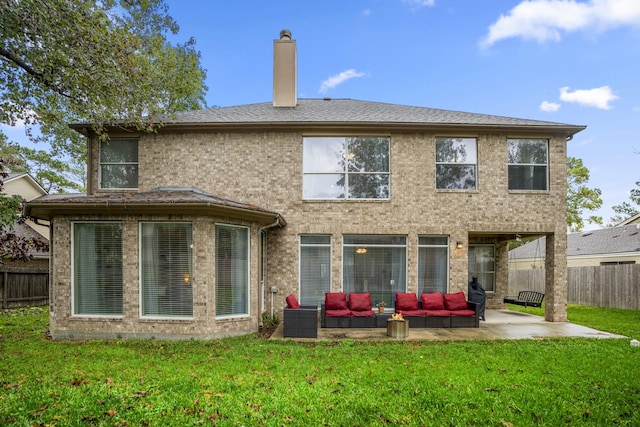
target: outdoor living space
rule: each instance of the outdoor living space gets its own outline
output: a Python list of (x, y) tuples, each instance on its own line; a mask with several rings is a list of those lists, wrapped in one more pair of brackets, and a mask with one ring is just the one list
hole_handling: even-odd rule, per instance
[[(568, 322), (546, 322), (543, 317), (507, 309), (489, 309), (485, 311), (487, 321), (480, 321), (480, 328), (431, 328), (409, 329), (408, 336), (403, 339), (416, 341), (431, 340), (489, 340), (512, 339), (536, 339), (560, 337), (609, 338), (621, 338), (623, 336), (597, 330)], [(386, 328), (322, 328), (318, 319), (318, 338), (287, 338), (283, 337), (284, 326), (282, 322), (271, 336), (272, 340), (292, 339), (304, 341), (352, 339), (363, 340), (396, 340), (388, 336)]]

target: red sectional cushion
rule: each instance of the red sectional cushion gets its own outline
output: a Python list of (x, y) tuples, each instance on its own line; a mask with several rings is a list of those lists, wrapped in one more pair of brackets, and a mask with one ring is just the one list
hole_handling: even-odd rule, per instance
[(349, 293), (349, 306), (350, 310), (355, 311), (368, 311), (372, 309), (370, 294), (368, 293)]
[(475, 316), (475, 312), (473, 310), (469, 309), (462, 309), (464, 310), (460, 310), (450, 311), (451, 315), (456, 316), (473, 317)]
[(451, 313), (450, 311), (446, 310), (426, 310), (426, 316), (429, 317), (449, 317)]
[(432, 293), (425, 293), (421, 294), (422, 308), (426, 310), (445, 310), (444, 302), (442, 293), (438, 292), (434, 292)]
[(288, 308), (295, 309), (300, 309), (300, 305), (295, 295), (291, 294), (285, 298), (287, 305)]
[(444, 300), (446, 309), (451, 311), (468, 309), (465, 295), (463, 291), (455, 293), (444, 294)]
[(328, 317), (350, 317), (351, 315), (351, 311), (347, 309), (339, 309), (335, 310), (326, 310), (324, 314)]
[(375, 316), (375, 312), (372, 310), (357, 310), (359, 311), (352, 310), (350, 314), (354, 317), (373, 317)]
[(405, 313), (406, 312), (415, 310), (419, 310), (418, 300), (416, 294), (412, 293), (396, 293), (395, 308), (396, 312), (401, 312)]
[(425, 316), (425, 310), (418, 309), (416, 310), (403, 310), (399, 311), (401, 312), (403, 316), (411, 317), (415, 317), (417, 316), (421, 317)]
[(326, 310), (347, 310), (346, 293), (342, 292), (326, 292), (325, 295), (325, 306)]

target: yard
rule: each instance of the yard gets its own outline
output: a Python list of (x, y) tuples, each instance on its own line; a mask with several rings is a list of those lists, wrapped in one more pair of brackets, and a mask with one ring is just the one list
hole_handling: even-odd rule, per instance
[[(97, 425), (121, 426), (194, 425), (319, 425), (344, 426), (391, 425), (480, 425), (484, 426), (569, 425), (637, 425), (640, 414), (640, 347), (630, 347), (629, 339), (556, 339), (509, 341), (387, 342), (343, 340), (334, 342), (303, 343), (287, 341), (270, 341), (254, 336), (204, 342), (114, 341), (54, 342), (47, 338), (47, 308), (0, 311), (0, 425), (40, 426)], [(640, 339), (640, 312), (635, 311), (569, 306), (570, 321)]]

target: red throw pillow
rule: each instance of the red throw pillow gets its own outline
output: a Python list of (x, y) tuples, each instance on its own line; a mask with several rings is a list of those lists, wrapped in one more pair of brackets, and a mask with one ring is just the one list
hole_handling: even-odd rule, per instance
[(347, 310), (346, 293), (342, 292), (326, 292), (325, 295), (325, 306), (326, 310)]
[(444, 304), (443, 297), (442, 293), (438, 292), (434, 292), (432, 293), (425, 293), (421, 294), (422, 308), (426, 310), (445, 310)]
[(293, 309), (300, 309), (300, 305), (295, 295), (291, 294), (285, 297), (288, 308)]
[(396, 293), (396, 301), (395, 305), (396, 311), (403, 311), (401, 312), (408, 311), (419, 310), (418, 300), (416, 294), (412, 293)]
[(355, 311), (366, 311), (371, 310), (371, 301), (369, 293), (349, 293), (349, 306), (350, 310)]
[(444, 294), (444, 300), (446, 308), (451, 311), (469, 309), (467, 304), (466, 299), (464, 292), (460, 291), (460, 292), (448, 294)]

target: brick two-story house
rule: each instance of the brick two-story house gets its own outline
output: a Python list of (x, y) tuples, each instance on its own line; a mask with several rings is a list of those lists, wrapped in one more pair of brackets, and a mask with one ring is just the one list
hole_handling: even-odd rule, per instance
[(303, 304), (319, 304), (327, 290), (366, 291), (391, 308), (395, 292), (466, 291), (469, 277), (476, 274), (488, 293), (487, 307), (500, 307), (507, 288), (508, 242), (517, 235), (546, 235), (546, 320), (566, 322), (566, 142), (584, 127), (557, 123), (345, 99), (296, 99), (296, 43), (285, 30), (274, 44), (274, 96), (271, 102), (187, 112), (165, 120), (163, 127), (153, 134), (112, 129), (108, 142), (100, 142), (87, 126), (72, 126), (88, 137), (88, 194), (45, 196), (29, 203), (27, 213), (52, 222), (51, 305), (51, 333), (55, 339), (97, 337), (211, 338), (257, 332), (263, 312), (280, 313), (287, 293), (296, 293)]

